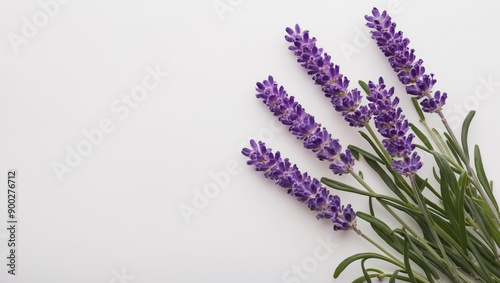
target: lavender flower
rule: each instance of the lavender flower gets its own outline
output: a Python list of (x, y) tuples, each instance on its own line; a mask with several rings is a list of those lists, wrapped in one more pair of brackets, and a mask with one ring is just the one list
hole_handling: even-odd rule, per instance
[(370, 120), (373, 113), (372, 114), (372, 109), (366, 106), (360, 106), (359, 108), (355, 110), (352, 114), (349, 114), (344, 117), (345, 121), (347, 121), (351, 127), (362, 127), (366, 125), (369, 121)]
[(282, 85), (279, 87), (274, 81), (273, 77), (269, 76), (268, 80), (257, 83), (257, 97), (262, 99), (264, 103), (268, 106), (271, 112), (284, 124), (289, 126), (289, 131), (299, 139), (303, 141), (304, 147), (313, 151), (320, 160), (327, 160), (331, 163), (330, 168), (334, 173), (339, 175), (349, 173), (350, 168), (354, 165), (354, 159), (351, 154), (349, 149), (346, 149), (345, 153), (341, 153), (342, 147), (337, 139), (333, 139), (326, 129), (321, 127), (321, 124), (317, 123), (312, 115), (308, 114), (300, 104), (296, 102), (293, 96), (289, 97)]
[(279, 151), (273, 154), (271, 149), (266, 147), (264, 143), (260, 141), (258, 143), (253, 140), (250, 141), (251, 148), (244, 148), (241, 153), (249, 158), (246, 164), (255, 166), (256, 171), (260, 171), (264, 173), (265, 177), (275, 181), (279, 185), (287, 190), (287, 193), (295, 197), (301, 202), (305, 204), (311, 209), (318, 212), (317, 219), (329, 219), (333, 222), (335, 231), (340, 230), (349, 230), (356, 228), (356, 215), (350, 204), (346, 206), (341, 205), (341, 199), (336, 195), (331, 195), (328, 189), (322, 186), (319, 180), (310, 177), (307, 173), (301, 173), (295, 164), (292, 165), (287, 158), (282, 159)]
[(407, 135), (409, 129), (409, 125), (408, 121), (402, 113), (402, 109), (397, 106), (399, 101), (397, 98), (391, 99), (395, 88), (386, 89), (383, 78), (379, 78), (378, 85), (370, 81), (368, 85), (370, 92), (368, 100), (372, 102), (369, 106), (373, 109), (375, 125), (381, 135), (385, 138), (382, 142), (388, 153), (398, 157), (402, 157), (403, 161), (397, 160), (393, 162), (392, 166), (398, 172), (406, 175), (413, 174), (423, 166), (417, 153), (413, 151), (416, 146), (412, 142), (415, 135), (411, 133)]
[(359, 91), (355, 89), (348, 91), (349, 82), (348, 78), (340, 74), (340, 69), (338, 65), (334, 65), (331, 61), (331, 57), (327, 53), (323, 53), (323, 49), (316, 46), (316, 38), (309, 36), (309, 31), (305, 30), (301, 31), (299, 25), (295, 25), (295, 29), (288, 27), (286, 30), (287, 34), (284, 39), (293, 44), (288, 48), (297, 56), (297, 60), (302, 66), (308, 70), (308, 74), (313, 76), (313, 79), (316, 84), (321, 86), (325, 96), (331, 99), (331, 102), (336, 111), (340, 112), (352, 127), (362, 127), (371, 119), (371, 108), (360, 106), (362, 98)]
[(396, 23), (392, 22), (390, 17), (385, 10), (381, 14), (377, 8), (373, 8), (372, 12), (372, 16), (364, 16), (367, 21), (366, 26), (373, 29), (371, 32), (373, 40), (375, 39), (380, 49), (388, 59), (391, 66), (397, 73), (399, 79), (406, 87), (407, 93), (414, 96), (418, 99), (427, 97), (421, 104), (424, 112), (434, 113), (440, 111), (446, 100), (446, 94), (437, 98), (431, 96), (433, 86), (437, 82), (434, 78), (434, 74), (425, 74), (425, 68), (421, 59), (415, 62), (416, 58), (414, 54), (414, 49), (409, 48), (410, 39), (403, 37), (403, 31), (396, 31)]
[(430, 113), (434, 113), (440, 111), (445, 103), (447, 97), (447, 93), (445, 92), (441, 94), (441, 93), (442, 92), (438, 91), (434, 94), (434, 98), (425, 98), (421, 103), (423, 111)]
[(409, 156), (405, 157), (403, 161), (394, 161), (392, 165), (392, 166), (395, 170), (401, 174), (408, 176), (414, 175), (422, 166), (423, 164), (420, 160), (420, 156), (416, 153), (418, 152), (413, 152), (413, 153), (410, 158)]

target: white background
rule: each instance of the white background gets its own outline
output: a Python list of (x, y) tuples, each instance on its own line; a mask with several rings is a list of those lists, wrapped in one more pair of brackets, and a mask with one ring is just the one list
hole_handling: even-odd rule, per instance
[[(239, 150), (252, 137), (266, 139), (268, 146), (280, 152), (315, 177), (332, 176), (326, 163), (320, 162), (275, 120), (263, 104), (255, 98), (254, 84), (270, 74), (345, 145), (367, 146), (355, 129), (349, 128), (289, 52), (283, 36), (285, 27), (298, 23), (318, 38), (318, 44), (331, 54), (354, 88), (357, 80), (374, 80), (383, 75), (390, 86), (394, 85), (409, 118), (418, 124), (409, 98), (374, 42), (367, 39), (364, 16), (375, 6), (393, 11), (393, 18), (409, 38), (418, 58), (424, 59), (427, 70), (436, 74), (437, 88), (448, 93), (448, 118), (463, 120), (462, 109), (478, 109), (469, 138), (471, 144), (480, 143), (487, 173), (495, 181), (500, 156), (498, 124), (500, 120), (498, 108), (500, 89), (498, 3), (494, 1), (412, 1), (294, 1), (87, 1), (74, 0), (57, 8), (44, 25), (18, 45), (11, 43), (12, 33), (21, 36), (26, 23), (44, 11), (38, 1), (0, 1), (0, 132), (0, 171), (5, 181), (8, 168), (19, 170), (18, 277), (6, 275), (6, 229), (0, 230), (0, 282), (349, 282), (361, 274), (357, 262), (339, 279), (332, 281), (333, 270), (342, 259), (357, 252), (375, 250), (352, 232), (334, 232), (329, 221), (316, 221), (315, 214), (247, 165)], [(98, 128), (102, 119), (110, 119), (115, 128), (60, 182), (53, 168), (54, 163), (66, 164), (67, 151), (86, 139), (82, 132)], [(111, 109), (112, 104), (141, 84), (149, 65), (169, 74), (125, 118)], [(211, 183), (213, 174), (225, 175), (229, 165), (237, 169), (216, 195), (194, 214), (184, 218), (179, 207), (193, 206), (196, 193)], [(367, 199), (337, 191), (345, 204), (352, 203), (355, 209), (367, 211)], [(379, 192), (387, 191), (361, 160), (356, 166)], [(0, 227), (7, 221), (5, 185), (0, 194)], [(301, 277), (285, 274), (294, 265), (302, 267), (305, 262), (307, 271)], [(432, 161), (428, 156), (423, 174), (431, 173)], [(335, 179), (355, 184), (349, 175)], [(359, 227), (370, 235), (369, 227), (360, 220)], [(328, 250), (322, 250), (323, 241), (334, 243)], [(368, 266), (391, 269), (373, 261)], [(497, 84), (485, 86), (483, 81), (489, 79)], [(436, 127), (442, 128), (439, 122), (430, 118)], [(313, 258), (319, 249), (322, 258)]]

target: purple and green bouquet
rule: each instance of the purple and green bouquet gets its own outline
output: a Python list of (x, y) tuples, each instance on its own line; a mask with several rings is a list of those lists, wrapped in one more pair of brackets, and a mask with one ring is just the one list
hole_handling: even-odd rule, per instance
[[(443, 282), (444, 278), (456, 282), (500, 282), (500, 221), (498, 205), (492, 193), (493, 184), (486, 176), (479, 147), (469, 150), (468, 131), (475, 112), (471, 111), (463, 123), (460, 140), (453, 133), (441, 109), (446, 105), (447, 93), (434, 89), (436, 82), (434, 74), (426, 72), (422, 59), (417, 58), (408, 38), (404, 37), (386, 12), (374, 8), (371, 15), (365, 17), (373, 38), (410, 96), (419, 118), (419, 123), (412, 123), (404, 114), (393, 87), (387, 86), (382, 78), (367, 83), (359, 81), (360, 89), (350, 87), (350, 80), (340, 72), (340, 67), (332, 62), (332, 57), (316, 44), (317, 40), (297, 25), (293, 28), (286, 28), (285, 39), (300, 64), (349, 125), (357, 128), (370, 149), (350, 145), (344, 150), (339, 140), (334, 138), (301, 104), (270, 76), (256, 86), (257, 96), (305, 147), (312, 151), (319, 160), (327, 162), (334, 175), (350, 174), (360, 185), (356, 187), (328, 178), (317, 179), (302, 171), (287, 158), (282, 157), (279, 151), (274, 152), (261, 141), (250, 140), (250, 147), (241, 151), (248, 159), (247, 163), (317, 213), (317, 219), (329, 219), (335, 230), (353, 231), (379, 249), (380, 253), (365, 252), (351, 256), (340, 263), (333, 274), (336, 279), (352, 262), (361, 260), (362, 276), (352, 282), (371, 282), (371, 278), (418, 282)], [(342, 204), (340, 197), (333, 194), (327, 187), (364, 196), (369, 200), (369, 212), (355, 212), (351, 204)], [(355, 162), (365, 162), (380, 178), (391, 193), (385, 194), (372, 188), (355, 169)], [(419, 176), (423, 154), (433, 158), (433, 177)], [(386, 272), (365, 266), (366, 259), (378, 259), (394, 266), (393, 270)], [(426, 115), (438, 114), (446, 130), (442, 133), (427, 124)], [(380, 241), (367, 237), (357, 226), (358, 219), (368, 222)], [(374, 200), (387, 211), (397, 227), (388, 226), (388, 220), (375, 215)], [(382, 242), (391, 249), (384, 248)]]

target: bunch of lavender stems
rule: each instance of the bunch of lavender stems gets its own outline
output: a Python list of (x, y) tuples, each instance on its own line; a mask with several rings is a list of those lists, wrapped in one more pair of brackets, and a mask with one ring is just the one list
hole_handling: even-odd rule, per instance
[[(334, 174), (340, 175), (349, 173), (364, 187), (372, 194), (376, 195), (375, 191), (353, 170), (354, 160), (348, 148), (345, 153), (341, 153), (341, 147), (338, 141), (333, 139), (326, 129), (316, 122), (314, 117), (306, 112), (304, 108), (296, 101), (294, 97), (288, 95), (283, 86), (278, 86), (271, 75), (267, 80), (257, 83), (257, 97), (261, 99), (268, 107), (273, 114), (284, 124), (289, 126), (289, 131), (303, 142), (304, 147), (313, 151), (320, 160), (331, 162), (330, 167)], [(454, 268), (444, 252), (444, 248), (439, 244), (443, 256), (438, 255), (427, 241), (409, 225), (385, 202), (378, 199), (384, 208), (403, 225), (403, 227), (409, 231), (418, 238), (435, 257), (443, 257), (446, 262), (448, 270), (454, 270)], [(411, 157), (406, 157), (405, 161), (411, 164), (416, 164), (415, 169), (422, 167), (418, 159), (414, 162)], [(399, 202), (400, 205), (405, 205), (413, 211), (418, 212), (419, 208), (408, 203)], [(410, 185), (406, 184), (409, 189), (408, 195), (413, 196)], [(378, 116), (382, 118), (386, 116), (379, 112)], [(436, 240), (439, 241), (438, 237), (434, 235)], [(409, 146), (412, 150), (415, 146)], [(403, 161), (403, 164), (399, 167), (405, 167)], [(408, 168), (402, 170), (408, 171)], [(381, 89), (378, 85), (376, 88)]]
[[(380, 119), (380, 101), (384, 102), (384, 94), (381, 98), (379, 91), (361, 82), (361, 86), (369, 94), (368, 99), (372, 102), (367, 109), (360, 105), (360, 97), (357, 90), (348, 91), (349, 80), (339, 72), (339, 67), (330, 62), (331, 57), (316, 46), (316, 39), (309, 36), (308, 31), (301, 31), (297, 25), (294, 30), (288, 27), (286, 39), (293, 44), (290, 48), (298, 58), (298, 62), (307, 69), (316, 84), (320, 85), (326, 97), (330, 98), (335, 109), (341, 113), (351, 126), (366, 127), (372, 138), (375, 142), (381, 155), (380, 157), (388, 167), (392, 156), (400, 156), (399, 152), (390, 143), (382, 144), (378, 139), (368, 122), (363, 125), (362, 123), (354, 124), (351, 116), (360, 117), (360, 113), (374, 116), (375, 124), (382, 122), (385, 123), (384, 119)], [(447, 236), (447, 231), (439, 230), (439, 226), (435, 225), (433, 219), (424, 207), (425, 203), (431, 204), (433, 203), (420, 198), (420, 193), (417, 192), (418, 184), (414, 173), (419, 169), (418, 158), (409, 158), (405, 157), (404, 163), (393, 161), (392, 168), (410, 178), (412, 191), (421, 210), (440, 253), (447, 263), (447, 268), (453, 272), (451, 277), (454, 281), (459, 280), (449, 259), (445, 254), (445, 248), (438, 238)], [(437, 92), (433, 97), (429, 97), (421, 103), (423, 111), (441, 113), (440, 111), (445, 102), (447, 95)], [(493, 255), (495, 255), (494, 262), (498, 265), (498, 254), (497, 250), (498, 242), (493, 243), (484, 232), (479, 234), (481, 238), (487, 242)], [(401, 127), (403, 118), (388, 115), (395, 118), (391, 123), (403, 137), (407, 130), (407, 126)], [(432, 85), (436, 81), (425, 77), (417, 89), (426, 91), (426, 85)], [(385, 101), (381, 106), (394, 109), (398, 102)], [(478, 231), (477, 225), (474, 225), (475, 218), (467, 214), (468, 223)], [(425, 72), (420, 61), (419, 72), (410, 72), (413, 77)], [(449, 155), (447, 159), (451, 164), (454, 170), (459, 172), (456, 164)], [(420, 138), (429, 144), (427, 140), (413, 124), (412, 128), (416, 131)], [(410, 151), (414, 149), (410, 142), (407, 147), (399, 147), (403, 150)], [(414, 172), (409, 171), (399, 165), (405, 165), (409, 168), (413, 168)], [(343, 111), (343, 105), (350, 105), (349, 111)], [(402, 54), (408, 57), (413, 56), (413, 51)], [(495, 226), (494, 231), (498, 239), (498, 230)], [(387, 133), (378, 129), (385, 138)], [(433, 150), (432, 146), (428, 149), (422, 148), (429, 152)], [(410, 92), (415, 92), (415, 88), (408, 88)], [(420, 116), (423, 116), (422, 111), (418, 108)], [(442, 197), (433, 190), (432, 191), (440, 198)], [(399, 64), (405, 60), (398, 60)], [(364, 117), (363, 121), (370, 121)], [(396, 62), (390, 65), (397, 66)], [(486, 198), (485, 203), (490, 200)], [(436, 232), (436, 228), (440, 233)]]
[[(360, 133), (372, 148), (374, 154), (352, 144), (343, 152), (342, 146), (330, 133), (271, 77), (257, 84), (257, 96), (282, 123), (319, 159), (327, 162), (334, 175), (350, 174), (367, 191), (324, 177), (320, 181), (331, 188), (367, 196), (370, 201), (370, 213), (354, 212), (350, 205), (342, 206), (339, 197), (331, 195), (317, 180), (302, 173), (286, 159), (282, 160), (279, 153), (273, 154), (263, 143), (251, 141), (251, 147), (241, 152), (250, 159), (247, 163), (278, 184), (318, 213), (317, 218), (332, 220), (334, 230), (353, 230), (381, 250), (386, 256), (370, 253), (362, 253), (347, 258), (337, 268), (334, 274), (336, 279), (348, 265), (360, 259), (364, 274), (354, 282), (370, 281), (371, 277), (398, 279), (411, 282), (441, 282), (442, 275), (454, 282), (472, 282), (473, 278), (482, 282), (500, 282), (500, 263), (498, 250), (500, 246), (500, 225), (498, 206), (492, 194), (492, 185), (486, 177), (478, 146), (474, 152), (475, 170), (471, 167), (467, 141), (467, 135), (474, 111), (465, 119), (460, 144), (450, 128), (441, 110), (446, 103), (447, 93), (431, 90), (436, 82), (433, 74), (426, 74), (422, 59), (417, 61), (413, 50), (408, 48), (409, 40), (395, 30), (396, 25), (387, 14), (374, 8), (371, 16), (365, 16), (373, 37), (411, 96), (421, 122), (438, 148), (438, 152), (420, 129), (405, 117), (393, 87), (388, 88), (381, 77), (375, 82), (358, 81), (368, 100), (363, 106), (363, 96), (357, 88), (349, 89), (350, 80), (340, 73), (340, 67), (332, 62), (331, 57), (316, 45), (316, 39), (296, 25), (294, 29), (287, 27), (285, 39), (291, 44), (289, 48), (332, 104), (350, 126), (360, 128)], [(361, 156), (393, 193), (387, 195), (376, 192), (354, 168), (356, 162)], [(439, 191), (417, 173), (423, 165), (420, 158), (421, 153), (433, 156), (437, 166), (433, 177), (439, 184)], [(361, 233), (356, 223), (357, 219), (365, 220), (388, 246), (403, 257), (398, 258), (374, 240)], [(372, 199), (377, 200), (402, 227), (393, 229), (375, 215)], [(447, 130), (445, 142), (440, 133), (426, 124), (424, 113), (438, 113)], [(365, 260), (375, 258), (392, 263), (398, 269), (390, 273), (365, 268)], [(401, 218), (403, 212), (415, 223), (408, 223)], [(438, 201), (434, 202), (423, 193), (430, 192)], [(423, 144), (414, 144), (417, 137)], [(416, 272), (416, 267), (426, 274)]]
[[(359, 106), (362, 98), (357, 89), (348, 90), (349, 80), (339, 72), (340, 67), (334, 65), (331, 61), (331, 57), (316, 46), (316, 39), (310, 37), (308, 31), (302, 31), (297, 24), (294, 29), (287, 27), (285, 39), (293, 44), (289, 49), (294, 52), (302, 66), (308, 70), (308, 74), (313, 76), (315, 83), (320, 85), (326, 97), (330, 98), (334, 108), (344, 116), (351, 126), (358, 127), (366, 127), (372, 138), (378, 143), (380, 151), (384, 153), (382, 157), (388, 167), (392, 167), (399, 173), (409, 176), (412, 181), (411, 190), (408, 195), (413, 196), (430, 228), (433, 238), (439, 249), (440, 255), (436, 254), (430, 246), (426, 247), (437, 256), (442, 257), (449, 270), (455, 270), (445, 251), (438, 235), (434, 228), (434, 224), (424, 208), (420, 194), (416, 193), (416, 181), (412, 176), (423, 166), (417, 153), (413, 151), (415, 146), (412, 142), (413, 134), (406, 135), (408, 128), (408, 122), (401, 113), (401, 108), (397, 108), (398, 98), (392, 100), (393, 89), (386, 91), (381, 78), (378, 85), (371, 83), (368, 99), (372, 102), (367, 106)], [(402, 224), (412, 234), (425, 243), (424, 239), (408, 225), (386, 204), (382, 202), (382, 206)], [(372, 116), (379, 131), (386, 138), (383, 146), (369, 124)], [(371, 193), (375, 193), (366, 182), (351, 170), (351, 174)], [(402, 157), (404, 161), (392, 161), (389, 151), (393, 156)], [(452, 272), (455, 279), (459, 276), (456, 272)]]

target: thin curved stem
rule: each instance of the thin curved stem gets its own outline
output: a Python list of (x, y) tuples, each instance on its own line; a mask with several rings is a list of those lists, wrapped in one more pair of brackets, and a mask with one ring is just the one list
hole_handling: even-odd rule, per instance
[(377, 137), (368, 121), (365, 125), (365, 127), (368, 131), (370, 135), (381, 150), (381, 151), (385, 158), (387, 162), (386, 164), (391, 164), (391, 160), (392, 160), (391, 156), (388, 154), (383, 145)]
[(448, 149), (445, 144), (442, 143), (442, 140), (438, 139), (435, 134), (429, 126), (425, 120), (420, 120), (420, 121), (424, 126), (441, 153), (449, 158), (452, 158), (451, 153)]
[[(356, 227), (352, 230), (354, 231), (370, 243), (389, 257), (396, 262), (399, 267), (405, 270), (406, 270), (405, 264), (402, 262), (395, 256), (389, 252), (372, 239), (368, 236), (363, 233), (358, 229)], [(414, 276), (416, 277), (423, 282), (431, 282), (422, 275), (417, 272), (413, 272)]]

